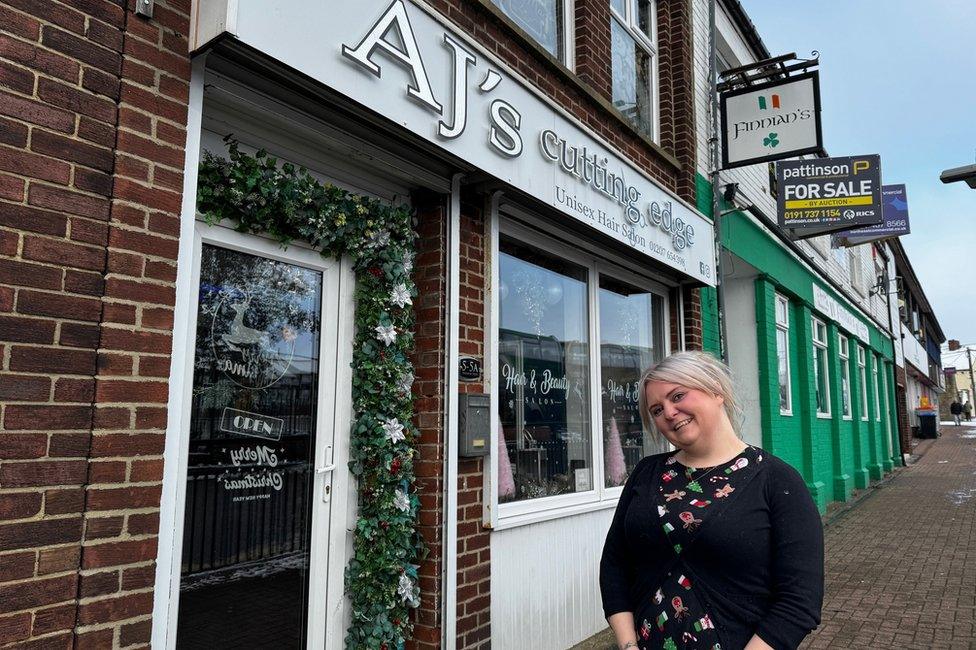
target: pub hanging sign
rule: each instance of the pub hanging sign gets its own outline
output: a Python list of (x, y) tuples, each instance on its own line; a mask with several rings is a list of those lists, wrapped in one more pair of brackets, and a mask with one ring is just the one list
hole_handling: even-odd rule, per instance
[(823, 154), (823, 145), (820, 118), (819, 74), (815, 71), (785, 79), (725, 92), (720, 96), (720, 112), (723, 126), (722, 149), (722, 168), (725, 169), (784, 159), (812, 153)]

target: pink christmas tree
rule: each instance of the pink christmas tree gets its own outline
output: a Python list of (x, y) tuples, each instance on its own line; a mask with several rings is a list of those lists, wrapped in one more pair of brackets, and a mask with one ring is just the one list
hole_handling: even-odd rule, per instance
[(512, 469), (509, 457), (503, 428), (499, 421), (498, 432), (498, 469), (499, 483), (498, 488), (499, 498), (510, 498), (515, 496), (515, 487)]
[(611, 418), (605, 451), (605, 465), (610, 486), (622, 485), (626, 477), (626, 466), (621, 443), (619, 431), (615, 418)]

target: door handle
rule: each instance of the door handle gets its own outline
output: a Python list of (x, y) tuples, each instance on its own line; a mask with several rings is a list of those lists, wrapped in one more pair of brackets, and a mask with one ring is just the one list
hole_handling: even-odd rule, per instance
[(331, 472), (335, 470), (337, 465), (333, 464), (330, 464), (325, 466), (317, 468), (315, 471), (316, 474), (323, 474)]

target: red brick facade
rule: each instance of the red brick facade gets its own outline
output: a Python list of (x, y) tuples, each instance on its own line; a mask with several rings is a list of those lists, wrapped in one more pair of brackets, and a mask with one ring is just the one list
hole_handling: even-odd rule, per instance
[[(146, 647), (150, 640), (165, 437), (190, 70), (188, 51), (190, 0), (156, 0), (154, 18), (144, 19), (114, 0), (7, 1), (0, 5), (0, 368), (0, 640), (3, 647)], [(435, 8), (679, 196), (693, 203), (695, 162), (690, 3), (684, 0), (659, 1), (660, 144), (656, 145), (634, 132), (611, 105), (610, 18), (607, 0), (576, 0), (576, 74), (541, 51), (488, 1), (433, 0)], [(421, 491), (421, 530), (431, 551), (420, 570), (423, 607), (417, 612), (415, 647), (439, 648), (445, 615), (456, 616), (459, 648), (490, 647), (490, 532), (483, 526), (485, 459), (460, 459), (458, 480), (457, 611), (446, 615), (441, 608), (443, 549), (446, 197), (427, 193), (415, 195), (420, 235), (417, 262), (416, 424), (422, 430), (417, 468)], [(487, 236), (486, 195), (473, 192), (462, 197), (461, 234), (460, 353), (484, 358)], [(697, 290), (684, 291), (686, 346), (702, 347)], [(463, 391), (484, 392), (484, 383), (466, 383)]]
[(442, 588), (444, 486), (444, 371), (446, 319), (446, 213), (443, 198), (425, 193), (414, 197), (414, 204), (418, 211), (418, 234), (414, 278), (419, 293), (415, 305), (417, 319), (414, 386), (415, 424), (420, 431), (419, 456), (415, 463), (421, 502), (420, 529), (428, 548), (428, 554), (419, 571), (422, 603), (416, 614), (414, 644), (417, 648), (436, 648), (440, 644), (442, 624), (441, 606)]
[(104, 647), (148, 644), (153, 592), (172, 321), (189, 72), (187, 49), (189, 3), (156, 2), (155, 18), (148, 22), (110, 0), (83, 2), (9, 2), (0, 8), (2, 92), (0, 99), (0, 284), (0, 335), (4, 349), (0, 395), (3, 411), (0, 450), (0, 643), (28, 647)]

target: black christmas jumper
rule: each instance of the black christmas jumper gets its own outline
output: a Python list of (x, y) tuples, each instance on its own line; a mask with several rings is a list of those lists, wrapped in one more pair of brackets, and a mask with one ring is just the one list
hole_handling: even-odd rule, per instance
[[(640, 647), (712, 648), (716, 642), (723, 650), (741, 650), (755, 633), (776, 650), (796, 649), (805, 636), (819, 624), (823, 595), (823, 532), (819, 514), (800, 475), (791, 466), (760, 449), (750, 447), (727, 464), (703, 472), (677, 463), (672, 452), (649, 456), (636, 466), (623, 489), (604, 547), (600, 578), (605, 616), (621, 612), (633, 612)], [(667, 636), (683, 629), (687, 634)]]

